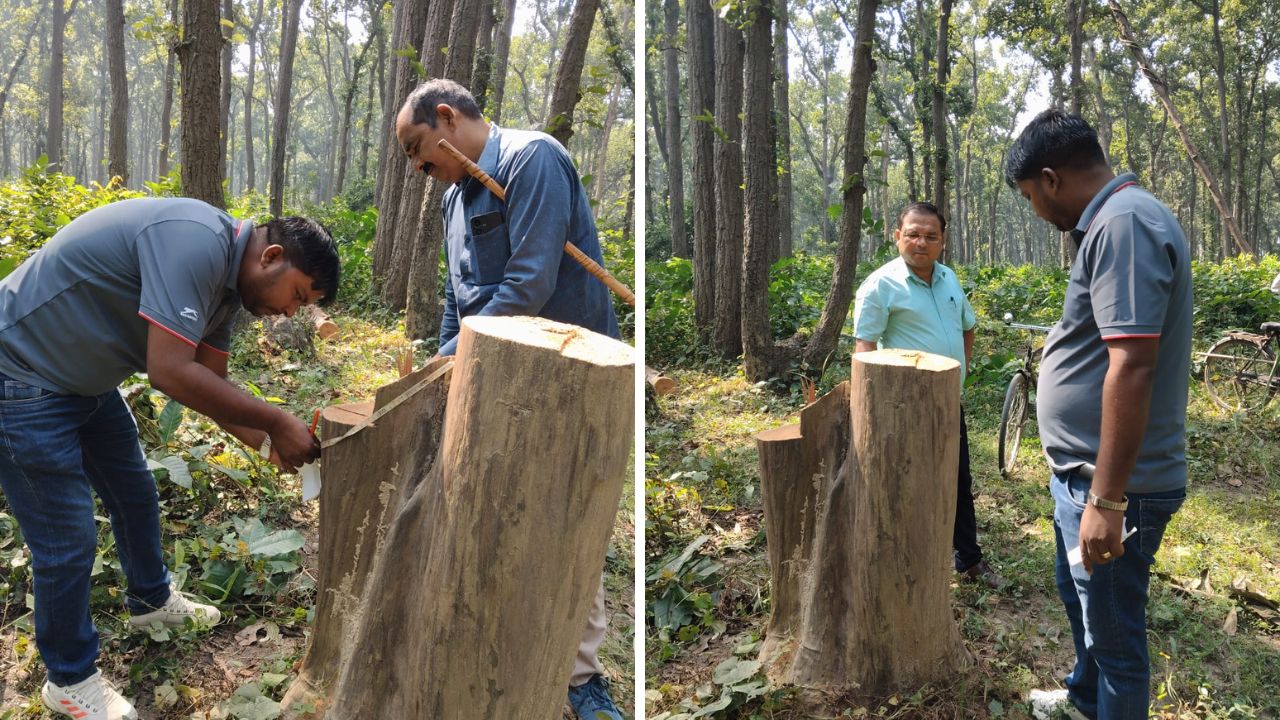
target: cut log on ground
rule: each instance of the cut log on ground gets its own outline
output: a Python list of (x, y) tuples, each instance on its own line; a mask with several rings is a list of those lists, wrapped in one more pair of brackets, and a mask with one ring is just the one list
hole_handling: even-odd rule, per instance
[(658, 371), (647, 366), (645, 366), (646, 382), (652, 387), (655, 394), (660, 396), (669, 394), (675, 390), (676, 384), (674, 380), (668, 377), (663, 375)]
[(801, 622), (801, 582), (810, 563), (817, 520), (829, 488), (846, 456), (849, 446), (849, 387), (846, 381), (801, 411), (799, 423), (760, 433), (757, 437), (761, 491), (765, 518), (771, 576), (771, 612), (767, 632), (759, 656), (774, 678), (790, 664), (795, 637)]
[(340, 331), (338, 326), (323, 310), (316, 306), (312, 305), (304, 307), (308, 314), (316, 335), (322, 339), (327, 340), (336, 337)]
[(809, 565), (801, 590), (802, 620), (793, 661), (785, 681), (807, 687), (875, 694), (949, 680), (970, 662), (950, 608), (950, 562), (959, 448), (959, 365), (953, 360), (919, 352), (884, 350), (853, 355), (850, 387), (851, 429), (848, 462), (826, 492)]
[[(632, 446), (634, 350), (621, 342), (575, 327), (533, 318), (472, 317), (463, 321), (438, 454), (430, 470), (404, 488), (409, 494), (374, 543), (374, 556), (358, 599), (341, 622), (328, 625), (340, 650), (335, 682), (314, 692), (309, 702), (289, 708), (293, 716), (345, 720), (376, 717), (539, 720), (559, 717), (573, 660), (595, 596)], [(406, 423), (384, 421), (327, 450), (323, 461), (365, 433), (403, 433)], [(387, 461), (368, 457), (364, 475)], [(377, 500), (373, 507), (394, 506), (394, 500)], [(341, 507), (341, 514), (360, 513), (356, 507)], [(358, 520), (339, 521), (358, 528)]]

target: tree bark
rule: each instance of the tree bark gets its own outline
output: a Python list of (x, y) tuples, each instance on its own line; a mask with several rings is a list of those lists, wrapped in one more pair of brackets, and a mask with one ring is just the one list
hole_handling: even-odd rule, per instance
[(503, 0), (503, 12), (502, 23), (495, 42), (495, 56), (492, 106), (490, 116), (494, 123), (500, 123), (502, 106), (505, 89), (507, 71), (514, 20), (516, 0)]
[(1228, 233), (1242, 253), (1253, 254), (1253, 248), (1241, 233), (1226, 199), (1192, 139), (1185, 128), (1181, 115), (1171, 100), (1167, 85), (1161, 76), (1157, 74), (1147, 57), (1144, 49), (1139, 44), (1126, 16), (1115, 0), (1107, 0), (1110, 9), (1118, 25), (1122, 44), (1128, 49), (1135, 62), (1148, 80), (1160, 101), (1168, 112), (1170, 121), (1175, 127), (1191, 161), (1203, 180), (1210, 194)]
[(202, 200), (219, 208), (225, 207), (221, 173), (222, 165), (218, 123), (209, 119), (220, 117), (220, 51), (223, 40), (220, 28), (219, 0), (187, 0), (185, 4), (183, 40), (178, 46), (178, 55), (182, 65), (182, 96), (181, 109), (182, 149), (181, 182), (184, 195)]
[(716, 296), (716, 177), (714, 165), (715, 70), (714, 16), (708, 3), (686, 1), (687, 76), (688, 83), (693, 216), (693, 295), (696, 327), (704, 337), (711, 334), (714, 323)]
[(774, 87), (774, 118), (777, 140), (779, 234), (777, 249), (772, 260), (790, 256), (793, 251), (793, 188), (791, 164), (790, 108), (789, 97), (790, 79), (788, 69), (788, 41), (789, 13), (786, 0), (776, 0), (774, 39), (775, 50)]
[[(169, 40), (170, 51), (166, 55), (162, 108), (160, 123), (160, 136), (157, 165), (157, 177), (163, 177), (169, 174), (169, 157), (172, 129), (172, 111), (174, 78), (175, 70), (174, 66), (178, 47), (176, 38)], [(179, 20), (178, 11), (178, 0), (170, 0), (170, 18), (176, 27)]]
[[(379, 717), (465, 718), (474, 717), (540, 720), (559, 716), (567, 678), (595, 595), (632, 445), (634, 351), (623, 343), (571, 326), (535, 318), (470, 317), (464, 320), (437, 451), (431, 452), (440, 391), (428, 384), (424, 423), (406, 413), (406, 423), (381, 421), (330, 448), (326, 453), (322, 505), (334, 505), (335, 541), (322, 547), (322, 596), (335, 595), (318, 621), (303, 672), (327, 720)], [(419, 428), (412, 443), (381, 436), (402, 434), (405, 425)], [(384, 482), (368, 482), (369, 468), (379, 468)], [(373, 452), (391, 442), (404, 442), (390, 453)], [(396, 472), (393, 462), (401, 457), (412, 467)]]
[(492, 84), (492, 75), (494, 62), (493, 45), (496, 17), (495, 0), (484, 0), (479, 7), (479, 20), (477, 24), (475, 40), (475, 63), (471, 75), (472, 80), (470, 89), (482, 113), (487, 112)]
[(744, 244), (743, 177), (741, 116), (743, 109), (743, 81), (744, 41), (742, 31), (718, 17), (715, 21), (716, 68), (715, 124), (719, 129), (715, 144), (715, 252), (715, 308), (712, 323), (712, 345), (720, 355), (728, 359), (737, 357), (742, 351), (741, 285)]
[(545, 129), (547, 133), (567, 147), (569, 139), (573, 134), (573, 117), (575, 108), (581, 97), (579, 90), (586, 53), (600, 0), (576, 0), (567, 31), (568, 39), (562, 52)]
[(853, 355), (850, 384), (851, 434), (847, 465), (824, 497), (810, 567), (803, 586), (803, 622), (788, 680), (801, 686), (837, 689), (857, 688), (860, 694), (886, 694), (905, 688), (947, 681), (970, 662), (950, 607), (950, 560), (959, 447), (959, 366), (955, 360), (913, 351), (883, 350)]
[(123, 0), (107, 0), (105, 7), (106, 43), (111, 90), (111, 102), (109, 128), (108, 175), (120, 178), (120, 186), (127, 186), (129, 181), (127, 140), (128, 132), (128, 93), (125, 62)]
[(233, 0), (223, 0), (222, 18), (231, 23), (230, 26), (220, 23), (220, 30), (223, 40), (222, 47), (219, 125), (219, 140), (220, 146), (218, 178), (229, 178), (230, 158), (228, 152), (229, 131), (231, 123), (232, 64), (233, 46), (231, 39), (234, 28), (235, 9)]
[(685, 225), (684, 210), (683, 150), (681, 136), (679, 53), (676, 45), (679, 29), (679, 0), (664, 0), (664, 47), (662, 52), (664, 63), (664, 92), (666, 112), (666, 136), (664, 157), (667, 161), (668, 177), (668, 195), (672, 256), (686, 258), (692, 257)]
[(792, 645), (802, 624), (802, 581), (813, 561), (812, 552), (821, 505), (845, 460), (850, 442), (849, 382), (843, 382), (826, 395), (801, 410), (799, 423), (763, 432), (756, 436), (761, 480), (761, 497), (765, 518), (771, 579), (771, 613), (759, 656), (776, 678), (790, 664)]
[(276, 217), (282, 216), (285, 186), (285, 161), (288, 143), (288, 125), (292, 99), (293, 63), (296, 48), (301, 0), (284, 0), (278, 77), (273, 122), (272, 158), (270, 196), (270, 213)]
[(46, 154), (48, 158), (48, 170), (56, 172), (64, 172), (64, 147), (63, 143), (64, 127), (63, 111), (64, 107), (64, 69), (65, 63), (64, 40), (70, 16), (74, 13), (76, 0), (73, 0), (69, 10), (66, 5), (66, 0), (52, 0), (52, 39), (50, 49), (50, 66), (48, 83), (49, 112), (46, 136)]
[(745, 370), (747, 377), (757, 380), (778, 376), (784, 369), (785, 357), (775, 346), (769, 321), (768, 291), (770, 266), (778, 238), (778, 185), (775, 153), (776, 143), (772, 110), (773, 88), (773, 7), (770, 0), (752, 0), (750, 24), (745, 28), (745, 61), (743, 107), (743, 145), (758, 151), (743, 153), (743, 166), (745, 218), (740, 317)]
[(937, 31), (935, 76), (932, 93), (932, 123), (934, 135), (933, 149), (934, 163), (934, 186), (933, 191), (934, 203), (943, 214), (944, 219), (948, 221), (952, 220), (948, 197), (948, 180), (949, 146), (947, 141), (946, 98), (945, 93), (950, 65), (949, 48), (949, 24), (952, 7), (952, 0), (940, 0)]
[(248, 29), (248, 40), (249, 58), (248, 69), (244, 94), (245, 101), (244, 110), (246, 191), (253, 192), (256, 186), (256, 162), (254, 146), (253, 105), (256, 66), (257, 40), (263, 14), (264, 0), (258, 0), (257, 10)]

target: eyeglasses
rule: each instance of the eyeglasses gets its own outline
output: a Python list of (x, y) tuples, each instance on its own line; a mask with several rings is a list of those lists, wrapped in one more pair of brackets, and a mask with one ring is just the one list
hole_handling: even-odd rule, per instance
[(929, 244), (938, 244), (942, 242), (942, 238), (940, 235), (932, 234), (921, 234), (914, 232), (906, 232), (901, 235), (906, 239), (911, 242), (923, 241)]

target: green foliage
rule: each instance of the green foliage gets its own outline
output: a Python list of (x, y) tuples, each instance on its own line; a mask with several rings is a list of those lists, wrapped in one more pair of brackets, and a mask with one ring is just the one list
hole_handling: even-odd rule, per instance
[(727, 627), (716, 615), (715, 610), (719, 595), (721, 564), (709, 557), (699, 554), (699, 550), (711, 539), (709, 535), (701, 535), (686, 546), (676, 555), (654, 564), (646, 578), (646, 586), (649, 599), (646, 610), (665, 659), (674, 654), (673, 641), (685, 644), (707, 633), (714, 637), (721, 635)]
[(88, 210), (122, 199), (143, 196), (140, 193), (122, 188), (113, 183), (105, 187), (95, 184), (90, 188), (78, 184), (72, 176), (47, 172), (47, 159), (42, 156), (35, 165), (23, 170), (20, 175), (0, 185), (0, 277), (5, 276), (39, 248), (60, 229)]
[(1263, 321), (1280, 321), (1280, 298), (1269, 292), (1270, 282), (1280, 271), (1280, 257), (1268, 255), (1260, 259), (1242, 255), (1219, 263), (1193, 262), (1194, 300), (1194, 320), (1197, 339), (1210, 342), (1227, 329), (1239, 329), (1256, 331)]
[(1052, 325), (1061, 316), (1068, 276), (1065, 270), (1028, 265), (1017, 266), (983, 266), (957, 267), (956, 271), (964, 289), (979, 318), (1000, 321), (1005, 313), (1012, 314), (1016, 323)]
[(659, 367), (695, 364), (710, 359), (711, 353), (699, 340), (695, 322), (692, 291), (693, 271), (691, 261), (674, 257), (662, 263), (646, 263), (645, 305), (646, 309), (646, 363)]
[[(735, 647), (731, 656), (718, 664), (713, 671), (711, 681), (698, 687), (695, 695), (680, 702), (677, 709), (653, 716), (653, 720), (695, 720), (699, 718), (743, 718), (772, 717), (771, 710), (779, 709), (779, 702), (788, 691), (772, 689), (763, 671), (762, 663), (755, 659), (761, 644), (758, 639), (749, 638)], [(746, 714), (753, 709), (761, 710), (764, 714)]]
[(804, 252), (777, 260), (770, 270), (769, 299), (770, 324), (774, 337), (788, 337), (800, 329), (814, 326), (819, 318), (826, 298), (829, 293), (834, 261), (831, 257), (809, 255)]

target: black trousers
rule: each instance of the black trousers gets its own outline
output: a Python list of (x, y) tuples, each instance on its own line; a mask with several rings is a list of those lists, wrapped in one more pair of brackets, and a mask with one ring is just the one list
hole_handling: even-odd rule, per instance
[(954, 563), (957, 571), (963, 571), (979, 563), (983, 556), (977, 541), (977, 526), (974, 505), (967, 426), (962, 408), (960, 420), (961, 429), (955, 525), (953, 535)]

